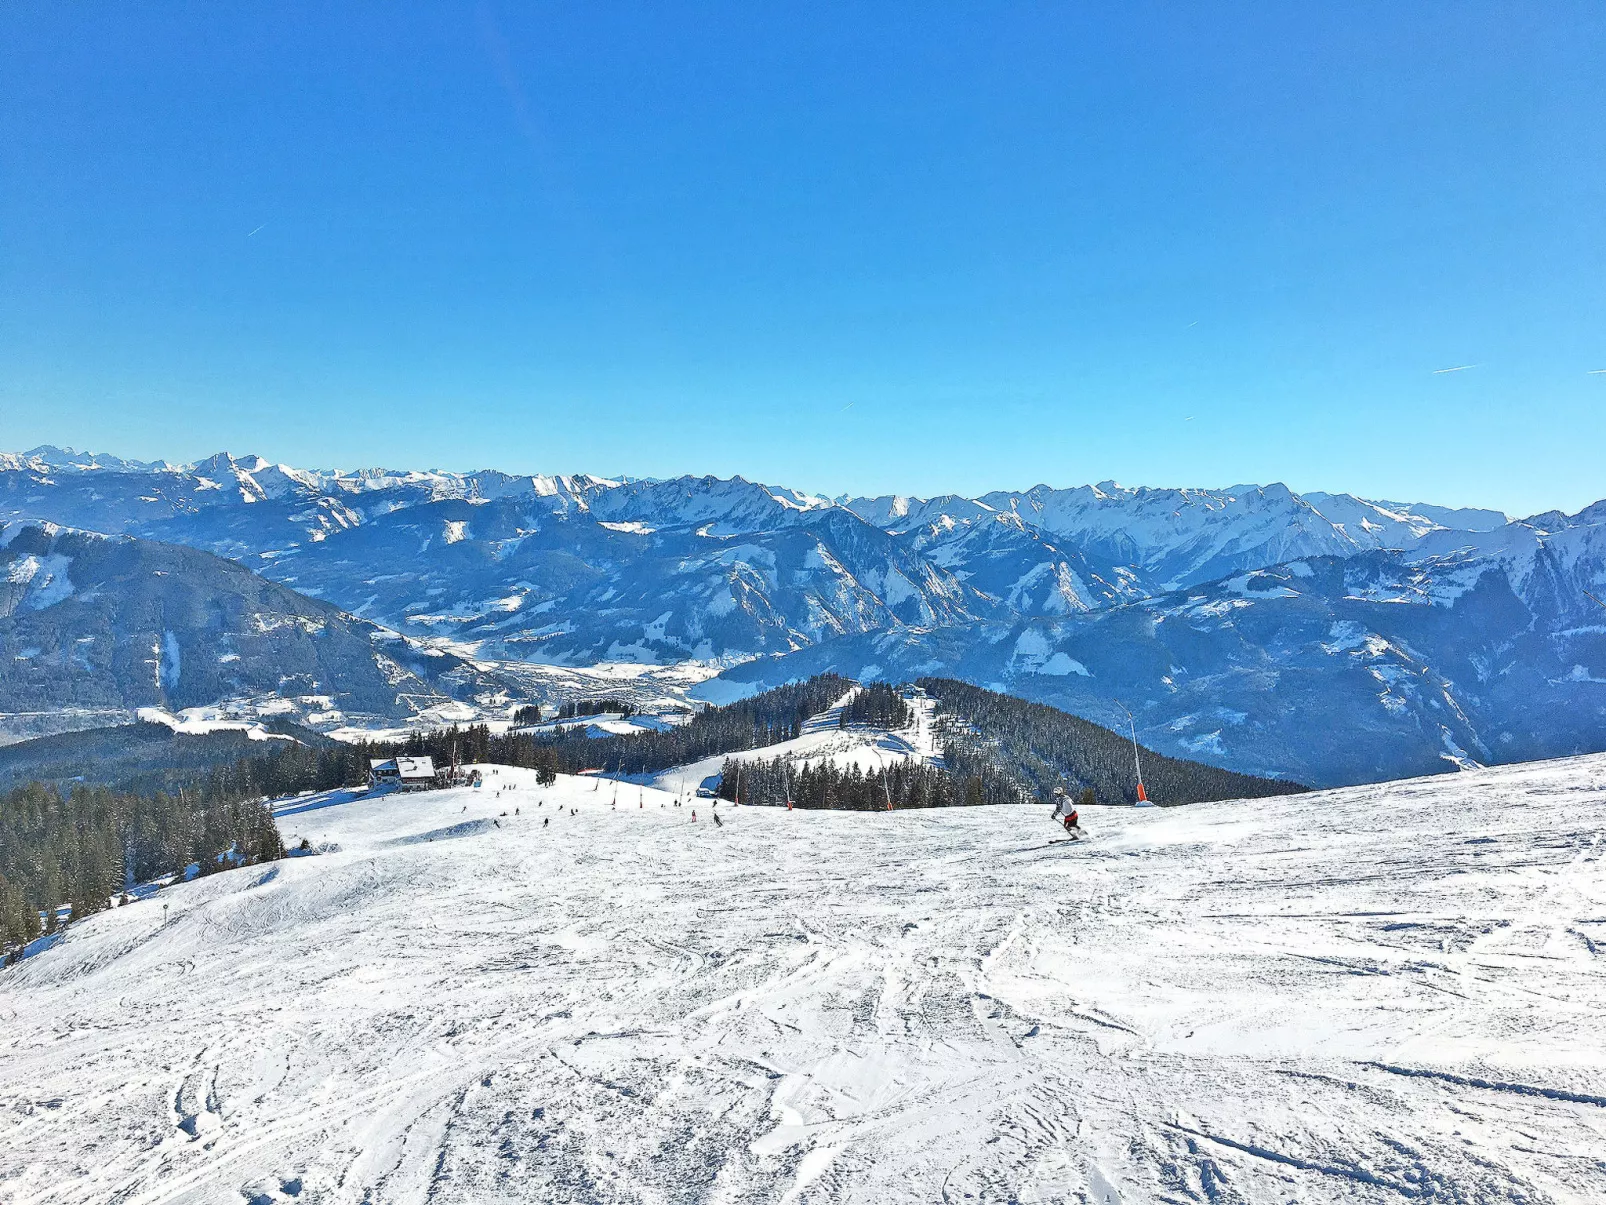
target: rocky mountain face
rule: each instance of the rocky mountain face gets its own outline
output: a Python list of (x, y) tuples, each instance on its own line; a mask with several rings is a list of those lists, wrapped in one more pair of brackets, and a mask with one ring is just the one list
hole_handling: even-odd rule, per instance
[(1234, 487), (1226, 490), (1131, 488), (1108, 483), (1058, 490), (1040, 485), (1022, 493), (994, 492), (980, 497), (843, 499), (843, 504), (871, 522), (900, 533), (924, 532), (927, 540), (941, 544), (939, 532), (956, 533), (996, 524), (1036, 535), (1065, 560), (1082, 562), (1066, 566), (1093, 587), (1086, 595), (1092, 605), (1147, 596), (1206, 582), (1236, 572), (1305, 556), (1346, 556), (1378, 549), (1410, 549), (1438, 533), (1488, 531), (1508, 522), (1500, 512), (1366, 501), (1347, 494), (1296, 495), (1284, 485)]
[(728, 665), (712, 697), (829, 669), (861, 677), (950, 674), (1054, 704), (1107, 724), (1123, 718), (1116, 700), (1135, 711), (1143, 740), (1167, 753), (1325, 784), (1603, 746), (1606, 614), (1585, 592), (1606, 597), (1598, 546), (1606, 505), (1512, 523), (1497, 512), (1294, 492), (1280, 485), (1194, 490), (1092, 486), (942, 497), (824, 498), (732, 477), (639, 481), (479, 472), (313, 471), (221, 454), (194, 465), (144, 464), (47, 448), (0, 458), (0, 519), (47, 521), (205, 549), (338, 611), (478, 662), (453, 659), (460, 677), (482, 676), (474, 687), (429, 686), (456, 699), (494, 693), (497, 660), (558, 666), (705, 661)]
[(0, 514), (199, 547), (236, 560), (280, 582), (402, 631), (468, 642), (479, 654), (566, 663), (734, 658), (788, 652), (839, 636), (1093, 610), (1297, 557), (1410, 547), (1436, 533), (1487, 530), (1504, 522), (1498, 514), (1367, 502), (1344, 495), (1320, 495), (1329, 515), (1280, 485), (1223, 491), (1127, 489), (1113, 485), (928, 499), (898, 497), (829, 499), (736, 479), (682, 478), (669, 481), (388, 471), (321, 472), (220, 454), (191, 466), (149, 465), (51, 448), (0, 458)]
[(823, 644), (784, 658), (751, 662), (725, 674), (758, 685), (828, 669), (848, 675), (900, 679), (941, 672), (1058, 706), (1115, 728), (1124, 721), (1123, 705), (1136, 714), (1139, 739), (1156, 748), (1254, 773), (1282, 774), (1316, 786), (1428, 773), (1459, 764), (1515, 761), (1597, 750), (1606, 745), (1606, 609), (1592, 599), (1606, 575), (1606, 507), (1550, 531), (1515, 523), (1447, 552), (1384, 551), (1297, 559), (1130, 603), (1053, 618), (1025, 618), (931, 630), (886, 632)]
[(0, 529), (0, 736), (19, 737), (127, 721), (147, 706), (170, 712), (227, 701), (286, 718), (316, 716), (322, 722), (395, 722), (435, 705), (497, 689), (463, 660), (360, 620), (269, 580), (236, 563), (196, 549), (41, 525), (12, 524)]

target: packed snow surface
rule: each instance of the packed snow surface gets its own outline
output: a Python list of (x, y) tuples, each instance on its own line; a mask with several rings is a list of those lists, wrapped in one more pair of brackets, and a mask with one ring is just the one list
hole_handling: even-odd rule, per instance
[(1093, 810), (1088, 842), (1060, 843), (1041, 808), (850, 814), (738, 808), (676, 808), (663, 792), (572, 778), (544, 791), (519, 772), (491, 773), (484, 788), (379, 798), (309, 797), (280, 809), (287, 841), (307, 836), (323, 853), (196, 880), (73, 926), (61, 942), (0, 976), (0, 1196), (11, 1202), (1042, 1202), (1598, 1202), (1606, 1198), (1606, 888), (1601, 872), (1606, 756), (1283, 798), (1165, 810)]

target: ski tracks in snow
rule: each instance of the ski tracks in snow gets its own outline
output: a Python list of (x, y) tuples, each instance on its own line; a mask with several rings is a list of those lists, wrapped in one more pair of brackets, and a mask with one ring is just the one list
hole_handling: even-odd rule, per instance
[(542, 790), (503, 769), (501, 796), (464, 790), (286, 811), (285, 832), (339, 851), (202, 879), (74, 926), (54, 948), (1, 976), (0, 1195), (6, 1202), (144, 1205), (512, 1201), (735, 1205), (739, 1202), (1372, 1202), (1579, 1202), (1606, 1199), (1605, 898), (1599, 864), (1603, 757), (1272, 800), (1090, 815), (1098, 841), (1022, 849), (1046, 823), (1036, 808), (852, 815), (721, 808), (722, 829), (648, 789), (645, 808), (614, 810), (583, 780)]

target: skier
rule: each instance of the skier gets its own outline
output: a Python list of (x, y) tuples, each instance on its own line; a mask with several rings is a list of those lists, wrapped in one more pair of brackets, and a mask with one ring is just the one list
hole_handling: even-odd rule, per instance
[(1063, 786), (1057, 786), (1054, 791), (1055, 806), (1052, 815), (1055, 820), (1061, 821), (1068, 836), (1075, 839), (1083, 835), (1079, 825), (1079, 816), (1071, 797)]

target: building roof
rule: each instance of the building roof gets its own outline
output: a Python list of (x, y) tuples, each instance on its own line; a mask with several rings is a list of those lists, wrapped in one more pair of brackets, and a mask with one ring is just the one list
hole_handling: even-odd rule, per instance
[(403, 780), (432, 778), (437, 775), (431, 756), (401, 757), (390, 759), (370, 759), (370, 771), (376, 774), (394, 774)]
[(400, 757), (395, 760), (402, 779), (435, 777), (436, 771), (431, 756), (421, 757)]

